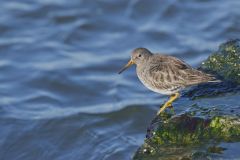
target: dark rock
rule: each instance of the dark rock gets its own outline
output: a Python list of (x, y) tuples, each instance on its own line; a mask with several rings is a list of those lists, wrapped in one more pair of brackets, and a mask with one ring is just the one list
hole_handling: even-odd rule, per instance
[[(135, 159), (149, 158), (160, 157), (167, 154), (171, 155), (171, 152), (178, 150), (178, 152), (184, 153), (184, 147), (182, 146), (194, 146), (203, 144), (208, 146), (215, 143), (220, 142), (240, 142), (240, 118), (236, 116), (214, 116), (211, 118), (206, 118), (193, 116), (186, 114), (179, 115), (166, 119), (166, 113), (162, 113), (164, 114), (157, 117), (157, 121), (155, 118), (155, 123), (153, 123), (152, 129), (150, 135), (146, 138), (143, 146), (139, 149), (134, 158)], [(213, 152), (216, 147), (209, 147), (204, 149), (207, 152), (211, 151)], [(189, 154), (185, 153), (185, 157), (190, 157), (194, 154)], [(187, 153), (192, 153), (193, 150), (189, 149)], [(160, 117), (163, 116), (164, 118)]]
[(228, 80), (240, 83), (240, 41), (238, 38), (237, 40), (233, 40), (228, 42), (221, 45), (220, 46), (217, 52), (213, 53), (206, 61), (202, 62), (202, 64), (200, 68), (206, 71), (208, 71), (212, 73), (214, 73), (220, 76), (225, 80)]

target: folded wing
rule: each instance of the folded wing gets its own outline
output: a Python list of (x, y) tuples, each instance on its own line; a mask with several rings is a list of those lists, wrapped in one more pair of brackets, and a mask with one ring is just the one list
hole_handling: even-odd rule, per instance
[(177, 58), (171, 56), (161, 55), (162, 56), (157, 55), (159, 56), (155, 56), (151, 57), (153, 58), (151, 65), (149, 67), (149, 71), (150, 69), (149, 75), (155, 84), (156, 85), (162, 85), (162, 87), (167, 88), (182, 88), (188, 86), (206, 82), (211, 82), (216, 80), (214, 76), (211, 75), (195, 69), (190, 66), (183, 61)]

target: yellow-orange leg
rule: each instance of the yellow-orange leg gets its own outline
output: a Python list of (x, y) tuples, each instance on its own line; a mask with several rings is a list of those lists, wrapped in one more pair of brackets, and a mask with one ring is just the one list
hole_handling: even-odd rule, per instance
[(180, 95), (179, 93), (174, 93), (176, 94), (171, 95), (169, 99), (160, 109), (157, 114), (158, 115), (162, 112), (168, 107), (171, 107), (172, 106), (172, 102), (176, 100)]

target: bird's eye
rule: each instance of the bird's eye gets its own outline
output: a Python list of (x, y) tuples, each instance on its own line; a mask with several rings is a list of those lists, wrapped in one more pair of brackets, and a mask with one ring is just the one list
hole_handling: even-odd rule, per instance
[(138, 57), (141, 57), (141, 54), (139, 54)]

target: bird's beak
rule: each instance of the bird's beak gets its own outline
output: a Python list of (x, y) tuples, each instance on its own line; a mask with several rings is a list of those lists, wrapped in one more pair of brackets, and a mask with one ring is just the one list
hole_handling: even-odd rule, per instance
[(117, 73), (121, 74), (121, 73), (135, 63), (131, 60), (129, 60), (129, 62)]

